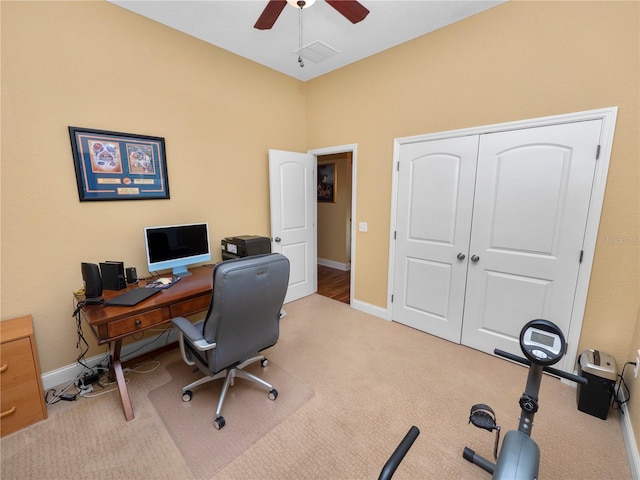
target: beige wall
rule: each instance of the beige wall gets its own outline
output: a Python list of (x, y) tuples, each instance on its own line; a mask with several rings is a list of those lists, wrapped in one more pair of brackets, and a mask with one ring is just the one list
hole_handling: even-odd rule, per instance
[(350, 263), (350, 228), (352, 184), (352, 152), (346, 152), (318, 157), (318, 165), (334, 163), (336, 171), (336, 194), (335, 203), (318, 203), (317, 208), (317, 258), (327, 260), (346, 265)]
[[(1, 295), (2, 319), (32, 313), (43, 373), (73, 363), (77, 355), (75, 325), (72, 316), (72, 292), (81, 286), (80, 263), (120, 260), (146, 274), (146, 261), (142, 232), (143, 226), (198, 221), (209, 222), (214, 260), (218, 258), (221, 237), (244, 234), (269, 235), (268, 148), (306, 151), (305, 84), (105, 2), (2, 2), (2, 151), (2, 230)], [(165, 137), (171, 200), (79, 202), (68, 131), (69, 125)], [(92, 347), (88, 357), (106, 350), (97, 347), (87, 328), (84, 332)]]
[[(43, 373), (73, 362), (76, 356), (71, 292), (80, 286), (79, 262), (118, 259), (141, 268), (145, 265), (141, 231), (144, 225), (203, 220), (211, 224), (213, 246), (227, 234), (269, 234), (267, 148), (299, 151), (358, 143), (357, 212), (354, 222), (367, 221), (368, 233), (357, 233), (355, 299), (382, 307), (386, 306), (390, 218), (393, 138), (613, 106), (619, 107), (613, 151), (580, 348), (593, 347), (614, 354), (621, 366), (637, 347), (640, 280), (639, 114), (639, 2), (511, 2), (303, 84), (104, 2), (0, 2), (2, 18), (2, 206), (1, 319), (33, 313)], [(67, 129), (69, 125), (162, 136), (166, 138), (172, 200), (100, 203), (78, 201)], [(92, 346), (91, 355), (103, 350)]]

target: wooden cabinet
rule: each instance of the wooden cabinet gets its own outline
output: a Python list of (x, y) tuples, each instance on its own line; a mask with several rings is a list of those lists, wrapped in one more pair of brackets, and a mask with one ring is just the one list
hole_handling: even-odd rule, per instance
[(0, 420), (1, 437), (9, 434), (43, 419), (47, 418), (47, 413), (35, 340), (31, 315), (0, 322), (0, 393), (1, 397)]

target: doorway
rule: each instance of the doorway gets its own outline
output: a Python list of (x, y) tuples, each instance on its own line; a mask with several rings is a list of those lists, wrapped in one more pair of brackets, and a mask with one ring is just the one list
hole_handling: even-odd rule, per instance
[(317, 236), (318, 294), (349, 304), (350, 300), (351, 240), (352, 159), (353, 155), (351, 151), (316, 156), (317, 166)]
[[(307, 154), (269, 149), (270, 208), (271, 220), (272, 252), (283, 253), (290, 260), (291, 270), (288, 289), (285, 304), (318, 291), (318, 249), (317, 166), (319, 157), (328, 157), (323, 160), (335, 160), (339, 167), (337, 175), (334, 173), (330, 182), (336, 190), (335, 195), (322, 200), (329, 200), (328, 211), (344, 211), (343, 220), (338, 222), (345, 224), (343, 240), (337, 240), (337, 236), (329, 236), (329, 245), (343, 245), (347, 254), (337, 260), (320, 256), (321, 262), (327, 266), (348, 272), (348, 295), (350, 304), (354, 292), (353, 283), (355, 275), (355, 242), (352, 219), (352, 213), (356, 211), (357, 144), (351, 144), (307, 151)], [(321, 235), (332, 231), (323, 225)], [(338, 158), (346, 159), (344, 165), (340, 165)], [(340, 197), (343, 204), (340, 208)], [(325, 188), (322, 195), (326, 196)]]

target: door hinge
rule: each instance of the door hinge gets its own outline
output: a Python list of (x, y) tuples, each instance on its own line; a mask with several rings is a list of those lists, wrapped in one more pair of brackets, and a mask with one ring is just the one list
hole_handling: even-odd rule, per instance
[(394, 296), (392, 293), (391, 298), (391, 302), (392, 304), (394, 300)]
[(397, 231), (394, 231), (394, 240), (398, 239), (397, 238)]
[(579, 259), (579, 263), (582, 263), (583, 258), (584, 254), (584, 252), (585, 251), (581, 250)]
[(598, 160), (600, 155), (601, 147), (601, 145), (599, 145), (597, 146), (596, 155), (596, 160)]

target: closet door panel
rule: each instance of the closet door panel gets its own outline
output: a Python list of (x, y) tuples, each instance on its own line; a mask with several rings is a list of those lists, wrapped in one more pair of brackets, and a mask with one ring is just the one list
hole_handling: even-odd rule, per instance
[(602, 121), (594, 120), (483, 135), (480, 140), (478, 167), (471, 239), (469, 253), (472, 260), (469, 267), (462, 343), (489, 352), (496, 348), (519, 353), (518, 338), (521, 327), (532, 318), (544, 318), (555, 322), (566, 334), (569, 329), (596, 161), (596, 154)]
[(399, 322), (455, 342), (460, 343), (467, 265), (478, 139), (477, 135), (458, 138), (401, 145), (399, 159), (399, 184), (396, 233), (396, 251), (394, 279), (394, 292), (392, 318)]

